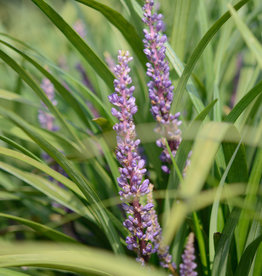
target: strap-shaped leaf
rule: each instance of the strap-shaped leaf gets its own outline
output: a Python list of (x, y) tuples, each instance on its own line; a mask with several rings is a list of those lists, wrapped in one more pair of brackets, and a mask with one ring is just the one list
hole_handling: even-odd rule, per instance
[(70, 271), (75, 273), (78, 275), (87, 275), (92, 276), (96, 275), (109, 276), (118, 276), (122, 275), (129, 276), (167, 276), (165, 272), (155, 269), (144, 267), (142, 270), (140, 265), (136, 261), (126, 257), (116, 256), (111, 253), (91, 247), (78, 246), (71, 244), (60, 244), (62, 245), (35, 243), (11, 244), (0, 242), (0, 267), (8, 267), (27, 266), (51, 268), (56, 269)]
[(23, 120), (13, 113), (1, 108), (0, 107), (0, 112), (6, 117), (12, 121), (28, 135), (33, 140), (61, 166), (72, 180), (77, 185), (93, 208), (90, 210), (93, 214), (98, 223), (103, 229), (114, 251), (118, 253), (122, 252), (122, 246), (120, 242), (120, 238), (108, 216), (106, 209), (102, 205), (101, 201), (93, 187), (75, 167), (70, 161), (65, 158), (63, 154), (54, 147), (36, 132), (27, 122)]
[(44, 103), (48, 108), (60, 122), (61, 124), (68, 132), (73, 138), (81, 144), (78, 137), (77, 137), (72, 128), (65, 120), (61, 114), (55, 106), (53, 105), (44, 92), (39, 86), (23, 68), (13, 59), (8, 55), (1, 50), (0, 51), (0, 58), (8, 64), (13, 70), (17, 72), (22, 79), (28, 84)]
[(108, 86), (110, 88), (113, 90), (113, 81), (114, 77), (112, 73), (105, 64), (96, 54), (77, 33), (70, 26), (52, 7), (42, 0), (30, 0), (34, 3), (39, 7), (54, 24), (65, 36), (79, 52), (87, 61), (90, 65), (96, 72), (105, 82)]
[[(189, 78), (197, 62), (210, 41), (223, 25), (228, 21), (231, 16), (230, 12), (226, 12), (225, 14), (216, 21), (206, 33), (200, 41), (194, 50), (188, 61), (186, 66), (180, 79), (177, 87), (175, 91), (176, 96), (173, 102), (172, 109), (173, 110), (177, 110), (177, 108), (181, 100)], [(238, 10), (250, 0), (241, 0), (234, 6), (235, 10)]]
[(261, 81), (249, 91), (237, 104), (227, 116), (224, 120), (226, 122), (235, 122), (242, 113), (257, 96), (261, 94), (262, 90), (262, 81)]
[(0, 213), (0, 217), (17, 221), (18, 222), (27, 226), (28, 226), (34, 230), (55, 241), (66, 242), (75, 242), (77, 241), (63, 233), (53, 229), (47, 226), (30, 220), (15, 216), (3, 213)]
[(245, 250), (241, 258), (240, 262), (234, 275), (237, 276), (248, 275), (258, 247), (262, 244), (262, 235), (261, 235), (255, 239)]
[(128, 42), (144, 67), (147, 61), (147, 60), (144, 54), (143, 49), (144, 49), (142, 41), (137, 33), (137, 32), (133, 25), (130, 24), (120, 13), (109, 7), (97, 1), (91, 0), (75, 0), (98, 11), (106, 17), (109, 21), (111, 23), (120, 31)]
[[(56, 89), (64, 99), (75, 111), (78, 115), (78, 116), (86, 125), (90, 127), (90, 122), (92, 118), (92, 113), (86, 108), (84, 108), (83, 103), (79, 103), (71, 92), (66, 89), (64, 85), (63, 85), (55, 78), (53, 74), (50, 73), (43, 67), (37, 62), (26, 54), (10, 44), (2, 40), (0, 40), (0, 42), (13, 50), (19, 54), (29, 62), (37, 69), (47, 78), (51, 81)], [(86, 119), (89, 117), (89, 120)]]

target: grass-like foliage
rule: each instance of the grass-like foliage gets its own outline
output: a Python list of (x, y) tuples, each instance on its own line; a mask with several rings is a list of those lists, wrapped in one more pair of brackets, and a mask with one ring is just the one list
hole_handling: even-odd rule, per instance
[(154, 0), (16, 0), (0, 1), (0, 276), (111, 275), (151, 275), (262, 276), (262, 270), (262, 181), (262, 85), (261, 0)]

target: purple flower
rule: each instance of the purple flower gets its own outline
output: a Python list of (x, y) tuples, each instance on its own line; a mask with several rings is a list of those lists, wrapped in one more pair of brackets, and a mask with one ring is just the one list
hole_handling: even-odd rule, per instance
[[(162, 33), (164, 30), (164, 24), (162, 20), (163, 16), (157, 13), (154, 0), (145, 0), (143, 21), (146, 25), (148, 29), (144, 29), (144, 40), (143, 40), (145, 48), (144, 52), (150, 62), (146, 64), (147, 68), (147, 74), (151, 79), (148, 85), (149, 91), (149, 95), (151, 102), (151, 112), (153, 116), (158, 123), (156, 130), (162, 137), (157, 142), (157, 146), (162, 148), (163, 151), (160, 157), (162, 162), (171, 163), (171, 158), (166, 147), (165, 140), (166, 138), (173, 155), (174, 157), (181, 142), (181, 132), (179, 128), (182, 122), (179, 119), (180, 113), (176, 113), (175, 115), (170, 114), (170, 110), (173, 98), (173, 88), (169, 75), (169, 66), (166, 60), (166, 51), (165, 42), (167, 41), (167, 37)], [(163, 170), (168, 173), (169, 169), (166, 165), (163, 166)]]
[(115, 74), (116, 78), (114, 81), (115, 92), (108, 97), (110, 102), (117, 108), (112, 108), (112, 114), (117, 118), (119, 122), (115, 124), (113, 128), (117, 133), (117, 143), (116, 156), (121, 166), (119, 170), (120, 176), (117, 181), (121, 190), (119, 193), (121, 200), (124, 201), (123, 208), (128, 216), (123, 224), (129, 231), (130, 235), (126, 238), (127, 248), (136, 252), (138, 256), (137, 260), (143, 264), (147, 262), (151, 254), (156, 252), (158, 246), (156, 236), (158, 234), (150, 215), (154, 207), (153, 201), (141, 203), (141, 197), (149, 193), (151, 184), (148, 179), (143, 180), (146, 172), (145, 166), (145, 162), (139, 154), (138, 149), (140, 142), (136, 137), (135, 126), (133, 120), (133, 115), (137, 112), (137, 107), (133, 96), (134, 88), (132, 85), (132, 80), (129, 75), (130, 69), (127, 64), (132, 60), (127, 51), (119, 51), (118, 59), (118, 63), (115, 67)]
[(198, 273), (194, 271), (196, 269), (197, 265), (194, 261), (196, 257), (195, 258), (194, 239), (194, 234), (192, 233), (190, 233), (188, 239), (185, 249), (185, 250), (182, 256), (182, 262), (179, 267), (180, 267), (180, 275), (183, 276), (197, 276), (198, 274)]

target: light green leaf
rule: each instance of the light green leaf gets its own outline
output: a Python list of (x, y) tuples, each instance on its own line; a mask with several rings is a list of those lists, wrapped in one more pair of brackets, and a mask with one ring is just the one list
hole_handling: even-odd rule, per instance
[(31, 266), (41, 267), (65, 270), (86, 275), (95, 274), (93, 275), (130, 276), (163, 276), (168, 274), (155, 269), (145, 267), (141, 269), (141, 265), (136, 262), (125, 257), (116, 256), (108, 252), (92, 248), (80, 246), (74, 246), (66, 244), (62, 245), (43, 244), (39, 243), (25, 244), (15, 244), (13, 245), (1, 242), (0, 245), (0, 267)]
[(64, 242), (75, 242), (77, 241), (68, 236), (63, 233), (58, 231), (39, 223), (26, 219), (11, 215), (2, 213), (0, 213), (0, 217), (12, 220), (14, 220), (31, 228), (37, 232), (42, 234), (55, 241)]
[(248, 46), (255, 56), (260, 67), (262, 70), (262, 46), (259, 42), (239, 16), (236, 11), (231, 4), (228, 4), (228, 7), (237, 27), (244, 39)]
[(108, 86), (111, 89), (113, 89), (113, 81), (114, 77), (112, 73), (100, 58), (96, 54), (74, 30), (70, 26), (56, 11), (43, 0), (30, 0), (36, 5), (40, 8), (53, 23), (65, 36), (79, 52), (87, 61), (90, 65)]

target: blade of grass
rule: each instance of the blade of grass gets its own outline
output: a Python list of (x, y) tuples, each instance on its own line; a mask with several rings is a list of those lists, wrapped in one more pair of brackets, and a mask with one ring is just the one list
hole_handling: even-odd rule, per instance
[(0, 274), (3, 276), (29, 276), (29, 274), (24, 273), (20, 272), (10, 269), (8, 269), (0, 268)]
[(91, 211), (96, 219), (98, 224), (102, 227), (115, 253), (120, 253), (124, 251), (120, 242), (120, 238), (110, 220), (106, 211), (102, 205), (101, 201), (96, 192), (91, 185), (78, 170), (74, 167), (72, 163), (65, 158), (63, 154), (54, 147), (33, 130), (33, 128), (26, 122), (14, 114), (0, 108), (1, 113), (7, 117), (26, 133), (51, 157), (62, 167), (67, 174), (76, 184), (85, 196), (89, 202), (93, 207)]
[(250, 219), (253, 217), (250, 217), (248, 208), (246, 208), (247, 206), (255, 208), (255, 207), (257, 200), (257, 194), (259, 190), (260, 183), (262, 174), (262, 150), (260, 149), (257, 153), (248, 183), (247, 188), (247, 195), (245, 199), (243, 208), (240, 217), (240, 221), (238, 226), (236, 230), (237, 230), (238, 235), (237, 236), (237, 249), (238, 257), (242, 256), (242, 253), (245, 247), (247, 237), (249, 229), (250, 223)]
[(55, 241), (62, 242), (76, 242), (76, 240), (71, 237), (70, 237), (63, 233), (58, 231), (39, 223), (37, 223), (33, 221), (19, 217), (3, 213), (0, 213), (0, 217), (16, 221), (27, 226), (31, 228), (37, 232)]
[[(262, 243), (262, 235), (261, 235), (255, 239), (246, 249), (242, 255), (240, 262), (235, 273), (236, 276), (247, 275), (248, 275), (250, 269), (256, 253), (258, 248)], [(253, 275), (255, 275), (254, 273)]]
[[(216, 21), (206, 33), (200, 41), (194, 50), (188, 61), (186, 66), (180, 79), (177, 87), (175, 91), (176, 98), (175, 96), (172, 106), (172, 111), (173, 111), (177, 110), (183, 96), (184, 91), (189, 78), (197, 62), (205, 49), (211, 40), (218, 31), (230, 18), (231, 17), (230, 12), (226, 12), (225, 14)], [(241, 0), (233, 7), (237, 10), (238, 10), (248, 2), (251, 0)]]
[[(78, 116), (86, 125), (90, 127), (90, 121), (91, 121), (92, 117), (92, 113), (87, 111), (89, 110), (87, 109), (82, 107), (81, 103), (78, 102), (75, 98), (73, 94), (65, 88), (65, 86), (60, 83), (56, 78), (33, 59), (29, 57), (29, 56), (10, 44), (4, 41), (0, 40), (0, 44), (1, 43), (5, 45), (19, 54), (26, 60), (29, 62), (37, 69), (47, 78), (51, 81), (56, 89), (65, 100), (75, 111), (78, 115)], [(89, 117), (89, 120), (85, 119)], [(93, 124), (91, 127), (94, 128)], [(86, 110), (86, 112), (83, 111)]]
[(0, 140), (1, 140), (13, 147), (17, 149), (23, 153), (36, 160), (40, 162), (41, 162), (43, 161), (39, 158), (33, 153), (24, 147), (20, 145), (11, 139), (7, 137), (0, 135)]
[(262, 91), (262, 81), (261, 81), (249, 91), (237, 104), (232, 110), (226, 117), (224, 120), (226, 122), (235, 122), (242, 113), (249, 105)]
[(225, 184), (226, 178), (236, 157), (241, 144), (240, 142), (235, 150), (235, 151), (231, 157), (219, 183), (218, 188), (217, 194), (214, 200), (212, 207), (210, 219), (209, 230), (209, 254), (210, 262), (212, 263), (214, 259), (215, 253), (215, 245), (213, 240), (213, 236), (217, 231), (218, 233), (218, 216), (220, 200), (221, 193), (223, 188)]
[(97, 1), (91, 0), (74, 0), (96, 10), (105, 16), (111, 24), (112, 24), (121, 32), (132, 48), (133, 50), (136, 54), (142, 65), (145, 67), (147, 60), (145, 56), (143, 51), (144, 47), (142, 41), (137, 33), (137, 32), (133, 25), (130, 24), (120, 13), (109, 7)]
[[(185, 208), (185, 203), (190, 201), (199, 193), (203, 186), (206, 178), (213, 162), (217, 151), (222, 140), (227, 131), (230, 129), (230, 125), (224, 125), (220, 123), (207, 123), (199, 132), (196, 138), (194, 146), (192, 150), (191, 164), (188, 170), (185, 178), (184, 183), (180, 188), (180, 192), (181, 196), (184, 199), (182, 203), (177, 204), (174, 202), (168, 219), (164, 229), (163, 228), (166, 244), (169, 244), (174, 234), (185, 218), (187, 212), (187, 208)], [(180, 219), (172, 219), (177, 216), (178, 212)]]
[(245, 23), (244, 23), (231, 4), (228, 4), (228, 7), (232, 16), (232, 17), (235, 22), (236, 26), (240, 32), (244, 39), (247, 45), (253, 53), (254, 54), (261, 69), (262, 69), (262, 46), (256, 38), (249, 29)]
[(0, 51), (0, 58), (8, 64), (13, 70), (17, 72), (24, 81), (28, 84), (44, 103), (48, 108), (60, 122), (63, 127), (74, 139), (75, 140), (81, 145), (81, 142), (72, 129), (72, 127), (66, 122), (61, 114), (55, 106), (53, 105), (44, 92), (39, 86), (30, 76), (17, 62), (1, 50)]
[(60, 187), (54, 183), (49, 181), (42, 177), (26, 172), (20, 170), (12, 166), (2, 162), (0, 162), (0, 169), (1, 169), (11, 174), (32, 186), (55, 201), (69, 209), (85, 217), (90, 221), (95, 221), (92, 215), (90, 212), (80, 199), (79, 199), (72, 193), (68, 190), (64, 189)]
[(231, 213), (227, 220), (227, 221), (220, 239), (217, 246), (216, 253), (214, 260), (212, 272), (212, 276), (226, 276), (227, 274), (227, 266), (229, 253), (234, 234), (234, 231), (239, 219), (240, 211), (239, 209), (235, 208)]
[(93, 248), (85, 247), (82, 246), (45, 244), (38, 243), (28, 244), (15, 244), (11, 245), (3, 242), (0, 245), (0, 267), (31, 266), (50, 268), (70, 271), (79, 274), (90, 275), (90, 273), (94, 273), (96, 275), (103, 275), (110, 276), (108, 275), (143, 276), (164, 276), (167, 274), (155, 269), (153, 270), (146, 267), (142, 270), (140, 265), (130, 258), (117, 256), (107, 252)]
[(34, 4), (38, 6), (42, 11), (65, 36), (79, 52), (82, 55), (101, 78), (108, 86), (113, 91), (113, 81), (114, 77), (112, 73), (105, 64), (96, 54), (77, 33), (70, 26), (52, 7), (42, 0), (31, 0)]

